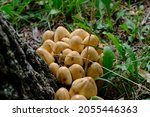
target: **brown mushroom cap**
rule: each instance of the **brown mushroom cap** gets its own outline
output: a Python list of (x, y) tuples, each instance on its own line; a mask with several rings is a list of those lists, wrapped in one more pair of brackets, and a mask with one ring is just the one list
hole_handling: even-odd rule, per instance
[(69, 67), (70, 73), (71, 71), (72, 79), (75, 80), (81, 78), (85, 76), (85, 72), (81, 65), (77, 64), (73, 64), (73, 65)]
[(81, 53), (81, 57), (85, 59), (83, 60), (88, 59), (92, 61), (97, 61), (99, 58), (99, 56), (97, 52), (94, 47), (89, 46), (85, 48)]
[(95, 78), (99, 77), (103, 75), (103, 70), (100, 64), (96, 62), (93, 62), (89, 68), (87, 70), (87, 76), (89, 76), (95, 79)]
[(74, 36), (70, 39), (69, 44), (71, 49), (80, 53), (83, 49), (84, 47), (83, 43), (82, 45), (82, 41), (81, 37), (77, 36)]
[(74, 36), (78, 36), (82, 38), (82, 40), (89, 35), (89, 33), (82, 29), (76, 29), (70, 34), (70, 38), (72, 38)]
[(50, 30), (48, 30), (44, 32), (42, 36), (43, 41), (45, 41), (49, 39), (50, 40), (54, 41), (54, 32)]
[(99, 55), (101, 55), (103, 52), (104, 44), (100, 43), (99, 42), (98, 48), (96, 50)]
[(65, 65), (69, 65), (69, 66), (73, 64), (78, 64), (82, 66), (83, 65), (83, 61), (80, 54), (76, 51), (73, 51), (69, 53), (65, 58), (64, 63)]
[(62, 53), (62, 57), (60, 57), (64, 60), (67, 55), (71, 52), (72, 52), (72, 50), (68, 48), (67, 48), (63, 50)]
[(59, 26), (55, 31), (54, 38), (54, 42), (60, 41), (62, 38), (66, 37), (70, 37), (70, 34), (68, 30), (62, 26)]
[(46, 50), (45, 49), (40, 47), (40, 48), (37, 49), (36, 52), (48, 65), (55, 61), (54, 57)]
[(57, 72), (56, 76), (59, 82), (66, 85), (71, 85), (72, 81), (72, 77), (70, 71), (67, 67), (63, 66), (59, 68)]
[(101, 65), (103, 65), (103, 54), (102, 52), (97, 62)]
[(56, 77), (57, 72), (60, 67), (58, 64), (53, 62), (53, 64), (52, 62), (49, 66), (49, 68), (53, 75), (54, 74)]
[(88, 99), (92, 96), (98, 95), (97, 94), (97, 88), (94, 80), (92, 79), (94, 78), (88, 77), (83, 77), (85, 78), (78, 79), (73, 82), (71, 87), (69, 93), (71, 96), (71, 97), (76, 94), (80, 94), (83, 95)]
[(60, 88), (59, 88), (55, 94), (55, 100), (70, 100), (70, 96), (68, 90), (66, 88), (62, 87)]
[(55, 45), (55, 44), (56, 43), (51, 40), (47, 40), (42, 44), (41, 48), (47, 49), (46, 50), (50, 53), (52, 53)]
[(100, 41), (99, 40), (97, 36), (95, 35), (88, 35), (83, 41), (82, 43), (86, 46), (98, 46)]
[(71, 100), (87, 100), (85, 96), (77, 94), (73, 96), (72, 95)]
[(67, 37), (65, 37), (61, 39), (61, 41), (66, 43), (69, 44), (70, 39)]
[(54, 54), (60, 54), (64, 49), (69, 48), (69, 45), (68, 44), (64, 42), (59, 41), (55, 43), (54, 50)]

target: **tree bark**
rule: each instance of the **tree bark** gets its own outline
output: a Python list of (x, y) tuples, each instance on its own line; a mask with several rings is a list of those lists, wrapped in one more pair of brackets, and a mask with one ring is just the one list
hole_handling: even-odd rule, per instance
[(57, 89), (57, 82), (55, 78), (50, 72), (48, 67), (45, 63), (35, 52), (31, 46), (27, 43), (26, 42), (24, 38), (20, 38), (17, 34), (16, 32), (10, 24), (0, 15), (0, 99), (53, 99), (54, 97), (54, 93)]

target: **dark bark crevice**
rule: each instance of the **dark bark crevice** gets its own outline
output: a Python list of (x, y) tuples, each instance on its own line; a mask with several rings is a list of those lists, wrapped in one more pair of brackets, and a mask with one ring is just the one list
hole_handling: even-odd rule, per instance
[(27, 43), (25, 39), (18, 36), (17, 33), (5, 19), (0, 14), (0, 99), (53, 99), (55, 90), (57, 90), (57, 83), (55, 78), (50, 72), (47, 65), (46, 65), (44, 61), (40, 59), (31, 46)]

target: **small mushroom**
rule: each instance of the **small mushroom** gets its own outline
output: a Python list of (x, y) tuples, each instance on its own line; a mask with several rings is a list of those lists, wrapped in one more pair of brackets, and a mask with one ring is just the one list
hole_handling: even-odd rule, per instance
[(75, 80), (81, 78), (85, 76), (85, 72), (81, 65), (77, 64), (73, 64), (73, 65), (69, 67), (70, 73), (71, 71), (72, 79)]
[(60, 40), (66, 43), (69, 44), (70, 39), (66, 37), (65, 37)]
[(82, 44), (84, 44), (86, 46), (98, 46), (100, 41), (99, 40), (97, 36), (95, 35), (89, 35), (83, 40)]
[(51, 40), (46, 40), (42, 45), (41, 47), (45, 49), (50, 53), (52, 53), (55, 45), (55, 44), (56, 43)]
[(73, 96), (72, 95), (71, 100), (87, 100), (85, 96), (77, 94)]
[(69, 66), (73, 64), (78, 64), (82, 66), (83, 65), (83, 61), (80, 54), (76, 51), (73, 51), (68, 54), (67, 55), (65, 58), (64, 63), (65, 65), (69, 65)]
[(89, 68), (87, 70), (87, 76), (89, 76), (95, 79), (95, 78), (99, 77), (103, 75), (103, 70), (100, 64), (96, 62), (93, 62)]
[(81, 37), (82, 40), (89, 35), (89, 33), (82, 29), (78, 29), (74, 30), (70, 35), (70, 38), (74, 37), (72, 36), (77, 36)]
[(103, 65), (103, 54), (102, 52), (97, 62), (101, 65)]
[(93, 78), (89, 77), (83, 77), (85, 78), (78, 79), (73, 82), (71, 87), (69, 91), (70, 96), (72, 97), (74, 95), (78, 94), (83, 95), (88, 99), (93, 96), (97, 95), (97, 87), (95, 81), (94, 82)]
[(70, 96), (68, 90), (66, 88), (62, 87), (58, 89), (55, 94), (55, 100), (70, 100)]
[(101, 55), (103, 52), (104, 44), (99, 43), (98, 48), (96, 50), (99, 55)]
[(71, 49), (80, 53), (83, 49), (84, 47), (84, 45), (82, 43), (82, 39), (78, 36), (74, 36), (70, 39), (69, 44)]
[(72, 50), (68, 48), (67, 48), (63, 50), (62, 53), (62, 57), (60, 57), (64, 60), (67, 55), (72, 52)]
[(75, 95), (79, 94), (79, 92), (75, 92), (72, 87), (71, 87), (69, 91), (69, 94), (71, 97)]
[(50, 40), (54, 41), (54, 32), (50, 30), (48, 30), (44, 32), (42, 36), (43, 41), (45, 41), (49, 39)]
[(86, 60), (97, 61), (99, 58), (99, 56), (97, 52), (94, 47), (88, 46), (81, 52), (81, 57), (85, 59), (83, 60), (88, 59)]
[(71, 85), (72, 81), (72, 77), (70, 71), (67, 67), (63, 66), (59, 68), (57, 72), (56, 76), (59, 82), (66, 85)]
[(59, 26), (55, 31), (54, 38), (54, 42), (60, 41), (62, 38), (66, 37), (70, 37), (70, 34), (68, 30), (62, 26)]
[(54, 54), (60, 54), (64, 49), (69, 48), (69, 45), (68, 44), (64, 42), (59, 41), (55, 43), (54, 50)]
[(53, 62), (53, 64), (52, 62), (49, 66), (49, 68), (53, 75), (54, 74), (56, 77), (57, 72), (60, 67), (58, 64)]
[(45, 49), (40, 47), (40, 48), (37, 49), (36, 52), (48, 65), (55, 61), (54, 57), (46, 50)]

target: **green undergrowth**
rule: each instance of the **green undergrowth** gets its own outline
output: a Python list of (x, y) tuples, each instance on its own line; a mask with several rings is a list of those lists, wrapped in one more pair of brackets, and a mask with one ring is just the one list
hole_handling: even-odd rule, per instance
[[(105, 46), (103, 52), (104, 53), (103, 60), (103, 64), (104, 74), (100, 78), (95, 79), (104, 81), (103, 87), (99, 87), (99, 95), (105, 99), (146, 99), (150, 98), (150, 95), (147, 95), (147, 92), (150, 93), (149, 85), (150, 75), (144, 76), (144, 73), (150, 74), (150, 24), (143, 22), (146, 16), (144, 2), (140, 1), (135, 4), (131, 4), (131, 0), (126, 0), (126, 3), (122, 0), (70, 0), (35, 0), (37, 1), (29, 0), (23, 0), (22, 2), (18, 0), (12, 0), (11, 2), (8, 0), (0, 0), (0, 12), (4, 14), (5, 18), (11, 22), (15, 28), (18, 31), (24, 27), (24, 26), (29, 27), (38, 27), (38, 29), (47, 30), (47, 29), (54, 30), (60, 25), (65, 26), (69, 31), (73, 31), (76, 28), (82, 28), (89, 32), (97, 35), (101, 41)], [(139, 69), (140, 70), (145, 71), (139, 73)], [(137, 9), (133, 9), (134, 6)]]

